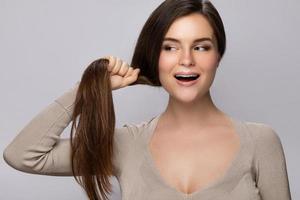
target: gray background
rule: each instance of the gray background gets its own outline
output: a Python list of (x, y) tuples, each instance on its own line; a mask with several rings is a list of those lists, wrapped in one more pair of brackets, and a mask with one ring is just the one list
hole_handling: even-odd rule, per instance
[[(25, 1), (7, 0), (0, 0), (0, 65), (1, 69), (0, 78), (0, 152), (37, 113), (78, 81), (87, 65), (94, 60), (105, 55), (113, 55), (129, 62), (131, 57), (136, 39), (149, 14), (163, 1), (155, 0), (98, 1), (94, 0), (84, 1), (67, 0), (63, 1), (53, 0), (29, 0)], [(245, 0), (212, 0), (223, 18), (228, 40), (227, 51), (216, 75), (211, 91), (214, 101), (218, 107), (231, 116), (244, 120), (270, 124), (280, 136), (285, 152), (291, 191), (293, 199), (300, 199), (299, 183), (300, 178), (299, 161), (299, 149), (300, 96), (299, 91), (300, 81), (299, 77), (300, 69), (299, 34), (300, 15), (296, 12), (300, 9), (300, 3), (296, 0), (249, 1)], [(12, 169), (0, 158), (0, 199), (11, 200), (86, 199), (85, 195), (73, 177), (55, 177), (26, 174)], [(118, 127), (125, 123), (139, 123), (163, 111), (166, 105), (168, 94), (161, 88), (154, 88), (147, 86), (134, 86), (121, 89), (113, 92)], [(116, 178), (112, 177), (114, 187), (113, 199), (120, 199), (119, 188)], [(68, 137), (69, 126), (61, 137)]]

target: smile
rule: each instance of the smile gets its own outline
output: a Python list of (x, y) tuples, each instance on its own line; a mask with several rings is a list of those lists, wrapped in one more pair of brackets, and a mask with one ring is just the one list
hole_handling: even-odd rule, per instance
[(201, 75), (195, 74), (178, 74), (174, 76), (177, 80), (184, 81), (190, 81), (195, 80)]
[(176, 81), (179, 85), (186, 86), (190, 86), (195, 84), (198, 80), (200, 76), (201, 75), (176, 75), (174, 76), (176, 80)]

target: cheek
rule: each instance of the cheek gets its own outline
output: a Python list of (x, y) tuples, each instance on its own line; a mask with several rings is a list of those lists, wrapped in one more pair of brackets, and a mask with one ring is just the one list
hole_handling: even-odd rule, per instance
[(160, 55), (159, 60), (159, 75), (161, 79), (161, 76), (165, 76), (163, 75), (166, 74), (172, 73), (172, 71), (177, 62), (177, 60), (176, 56), (168, 55), (166, 55), (166, 54), (162, 52)]
[(176, 65), (177, 61), (177, 57), (174, 53), (173, 55), (170, 53), (161, 52), (159, 60), (159, 65), (163, 67), (164, 68), (166, 68)]
[(208, 55), (204, 57), (204, 56), (199, 58), (198, 61), (198, 63), (201, 63), (202, 68), (206, 71), (216, 70), (215, 69), (217, 68), (218, 64), (218, 56), (215, 54), (208, 54)]

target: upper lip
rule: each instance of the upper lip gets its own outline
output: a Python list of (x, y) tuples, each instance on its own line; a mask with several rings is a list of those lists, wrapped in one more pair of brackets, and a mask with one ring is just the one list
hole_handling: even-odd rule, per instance
[(175, 76), (176, 75), (201, 75), (199, 73), (195, 72), (177, 72), (173, 75)]

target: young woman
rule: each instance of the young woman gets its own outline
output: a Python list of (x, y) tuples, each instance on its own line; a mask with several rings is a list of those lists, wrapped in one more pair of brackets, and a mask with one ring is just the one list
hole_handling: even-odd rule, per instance
[[(74, 176), (84, 189), (90, 199), (107, 199), (107, 194), (112, 192), (108, 177), (114, 175), (119, 180), (123, 199), (134, 200), (178, 200), (183, 199), (206, 200), (210, 199), (219, 200), (291, 200), (284, 153), (280, 139), (275, 131), (268, 124), (242, 121), (231, 117), (223, 112), (214, 105), (209, 90), (226, 47), (226, 38), (222, 21), (216, 9), (209, 1), (195, 0), (166, 0), (154, 11), (146, 22), (139, 36), (130, 66), (119, 58), (111, 56), (104, 57), (91, 63), (85, 71), (80, 82), (49, 105), (34, 118), (5, 149), (4, 158), (9, 165), (24, 172), (49, 175)], [(140, 124), (126, 124), (120, 128), (115, 128), (115, 116), (111, 91), (135, 84), (145, 84), (162, 87), (169, 93), (169, 102), (164, 112)], [(71, 139), (61, 139), (60, 135), (70, 122), (72, 122)]]

